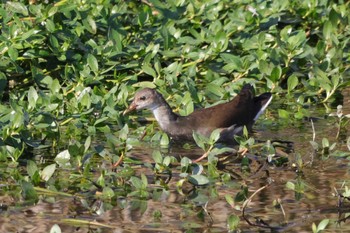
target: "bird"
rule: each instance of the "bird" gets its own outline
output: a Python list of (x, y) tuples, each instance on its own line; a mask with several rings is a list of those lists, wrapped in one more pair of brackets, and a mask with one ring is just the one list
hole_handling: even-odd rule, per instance
[(218, 142), (229, 143), (235, 143), (234, 139), (235, 135), (242, 135), (244, 126), (251, 132), (253, 124), (264, 111), (270, 103), (272, 99), (272, 95), (269, 91), (258, 96), (254, 96), (254, 87), (250, 84), (245, 84), (237, 95), (230, 101), (207, 108), (197, 109), (187, 116), (182, 116), (174, 113), (169, 105), (164, 98), (156, 89), (146, 88), (140, 90), (136, 92), (133, 100), (127, 109), (123, 112), (123, 116), (135, 110), (139, 110), (148, 109), (152, 112), (161, 129), (173, 139), (177, 141), (182, 140), (193, 140), (193, 131), (206, 137), (210, 137), (211, 133), (217, 129), (220, 131)]

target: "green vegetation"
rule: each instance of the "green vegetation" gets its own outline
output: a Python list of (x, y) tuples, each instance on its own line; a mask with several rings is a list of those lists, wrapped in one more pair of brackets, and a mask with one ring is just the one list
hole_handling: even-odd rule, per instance
[[(145, 211), (148, 199), (157, 200), (175, 190), (178, 194), (195, 196), (189, 204), (203, 208), (196, 212), (198, 218), (207, 221), (210, 216), (206, 207), (210, 197), (218, 197), (219, 188), (223, 186), (237, 189), (236, 197), (225, 195), (226, 202), (232, 207), (232, 214), (226, 217), (229, 231), (240, 229), (239, 211), (251, 193), (245, 180), (256, 171), (250, 157), (240, 151), (247, 151), (260, 156), (261, 170), (267, 166), (291, 168), (290, 160), (277, 151), (286, 150), (284, 145), (269, 141), (260, 143), (246, 135), (239, 139), (238, 156), (232, 156), (232, 148), (217, 147), (215, 131), (209, 139), (194, 134), (195, 140), (207, 159), (197, 164), (186, 157), (177, 158), (164, 151), (171, 143), (168, 137), (157, 129), (157, 124), (141, 125), (135, 117), (122, 115), (135, 91), (141, 87), (156, 87), (179, 114), (188, 114), (198, 107), (206, 107), (214, 103), (227, 101), (247, 82), (252, 83), (260, 94), (270, 90), (274, 95), (272, 106), (268, 111), (264, 126), (276, 129), (291, 125), (298, 128), (318, 106), (329, 115), (330, 109), (341, 104), (341, 91), (350, 84), (350, 18), (348, 1), (320, 0), (241, 1), (223, 0), (186, 1), (182, 0), (100, 1), (63, 0), (59, 1), (19, 1), (0, 2), (0, 154), (1, 194), (11, 196), (14, 201), (7, 206), (35, 204), (38, 200), (52, 197), (71, 196), (84, 200), (99, 199), (106, 203), (105, 211), (117, 205), (125, 207), (120, 198), (134, 199), (133, 207)], [(348, 158), (350, 152), (340, 148), (342, 144), (350, 147), (346, 132), (349, 115), (338, 106), (338, 113), (330, 115), (335, 125), (336, 139), (311, 140), (314, 156)], [(287, 189), (295, 191), (296, 200), (300, 200), (307, 187), (301, 175), (308, 161), (298, 157), (296, 162), (298, 177), (292, 181), (285, 181)], [(128, 153), (134, 148), (146, 146), (139, 140), (142, 134), (142, 141), (149, 142), (156, 148), (152, 154), (153, 163), (136, 159)], [(239, 164), (239, 179), (231, 172), (218, 168), (234, 162)], [(319, 225), (312, 224), (312, 232), (319, 232), (329, 225), (329, 220), (318, 219)], [(159, 221), (163, 215), (161, 211), (155, 209), (152, 220)], [(86, 209), (96, 213), (88, 201), (82, 201)], [(174, 174), (178, 174), (175, 187), (170, 184)], [(59, 232), (61, 227), (54, 224), (52, 231)], [(191, 150), (193, 145), (184, 143), (183, 148)], [(221, 153), (231, 153), (227, 162)], [(144, 167), (152, 174), (144, 174)], [(339, 140), (330, 145), (330, 140)]]

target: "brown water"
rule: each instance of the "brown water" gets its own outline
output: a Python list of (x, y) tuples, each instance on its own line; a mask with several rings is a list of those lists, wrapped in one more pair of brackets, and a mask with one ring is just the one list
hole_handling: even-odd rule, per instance
[[(233, 161), (225, 167), (226, 171), (230, 171), (237, 176), (231, 182), (223, 184), (218, 183), (208, 187), (198, 189), (197, 193), (180, 194), (175, 187), (179, 177), (179, 169), (174, 168), (168, 191), (160, 191), (159, 197), (148, 200), (141, 200), (130, 198), (121, 198), (113, 204), (90, 200), (70, 197), (47, 197), (34, 205), (21, 206), (12, 205), (8, 208), (0, 208), (0, 228), (0, 232), (49, 232), (53, 224), (58, 224), (63, 232), (116, 232), (120, 233), (153, 232), (227, 232), (227, 217), (233, 214), (240, 216), (239, 229), (243, 232), (269, 232), (273, 231), (288, 232), (312, 232), (312, 222), (317, 224), (323, 219), (332, 219), (325, 232), (350, 232), (349, 220), (337, 222), (350, 214), (350, 204), (346, 199), (339, 208), (338, 198), (335, 191), (343, 192), (342, 182), (349, 184), (349, 159), (333, 157), (323, 158), (313, 152), (310, 142), (314, 136), (310, 121), (306, 121), (297, 126), (283, 127), (259, 124), (255, 127), (257, 131), (253, 136), (258, 139), (283, 140), (293, 141), (293, 151), (287, 154), (289, 162), (285, 167), (266, 166), (270, 177), (264, 171), (248, 175), (240, 174), (240, 160)], [(249, 221), (253, 223), (257, 220), (265, 221), (272, 229), (253, 226), (243, 219), (241, 210), (242, 202), (236, 204), (235, 208), (229, 205), (225, 199), (225, 194), (234, 198), (244, 184), (249, 188), (249, 195), (268, 184), (268, 180), (274, 180), (271, 184), (256, 194), (246, 209), (246, 215)], [(314, 122), (316, 133), (316, 141), (320, 144), (323, 137), (328, 138), (331, 143), (335, 142), (336, 128), (333, 121), (321, 119)], [(154, 149), (150, 148), (146, 144), (141, 148), (134, 148), (127, 156), (146, 162), (153, 163), (151, 156)], [(198, 157), (203, 153), (199, 148), (188, 150), (174, 146), (168, 153), (177, 157), (187, 156), (193, 159)], [(286, 187), (287, 182), (304, 183), (304, 191), (299, 195)], [(153, 181), (153, 171), (140, 165), (137, 172), (147, 174), (150, 186)], [(293, 165), (298, 155), (303, 159), (304, 165), (299, 174)], [(0, 203), (13, 203), (12, 196), (2, 193), (0, 197)], [(344, 141), (338, 141), (337, 150), (349, 152)], [(91, 210), (84, 209), (82, 201), (90, 202)], [(272, 204), (279, 199), (284, 212)], [(258, 157), (252, 160), (257, 164), (256, 168), (261, 162)], [(160, 218), (153, 217), (158, 211), (162, 213)], [(350, 109), (345, 108), (344, 112), (349, 113)]]
[[(242, 177), (238, 175), (237, 179), (228, 184), (222, 185), (218, 184), (214, 186), (200, 189), (196, 195), (180, 195), (176, 190), (177, 170), (173, 168), (174, 177), (169, 184), (169, 192), (165, 192), (157, 199), (149, 200), (119, 199), (115, 206), (103, 206), (105, 210), (100, 212), (89, 211), (82, 207), (80, 199), (60, 197), (47, 198), (33, 206), (13, 208), (2, 210), (0, 222), (0, 232), (48, 232), (53, 224), (57, 223), (64, 232), (208, 232), (227, 232), (227, 219), (229, 215), (235, 214), (241, 217), (239, 228), (244, 232), (270, 232), (270, 230), (249, 225), (242, 217), (242, 212), (230, 206), (225, 199), (225, 195), (235, 196), (243, 183), (249, 187), (249, 195), (268, 183), (265, 171), (250, 177)], [(258, 126), (258, 131), (255, 135), (256, 138), (289, 140), (294, 142), (294, 152), (288, 154), (290, 166), (278, 167), (268, 166), (269, 176), (274, 182), (254, 197), (246, 210), (248, 218), (252, 223), (257, 219), (261, 219), (276, 230), (292, 232), (310, 232), (312, 223), (318, 223), (323, 219), (328, 218), (336, 221), (344, 218), (346, 213), (350, 213), (349, 204), (338, 209), (338, 198), (334, 195), (335, 189), (340, 190), (343, 181), (349, 181), (349, 161), (344, 158), (337, 158), (332, 157), (325, 159), (313, 154), (312, 148), (309, 142), (312, 138), (311, 123), (306, 121), (301, 127), (280, 129), (276, 131), (269, 131)], [(316, 141), (320, 142), (323, 137), (327, 137), (330, 141), (334, 141), (335, 130), (333, 125), (324, 120), (315, 121)], [(147, 149), (143, 147), (131, 151), (128, 155), (143, 161), (152, 163), (152, 148)], [(188, 156), (195, 158), (201, 155), (200, 149), (186, 150), (176, 147), (171, 149), (170, 154), (177, 156)], [(293, 190), (287, 189), (285, 184), (289, 181), (305, 183), (304, 193), (298, 198)], [(346, 219), (343, 223), (330, 223), (328, 232), (350, 232), (350, 225)], [(296, 153), (300, 155), (306, 164), (300, 175), (291, 165), (295, 160)], [(235, 171), (239, 174), (240, 163), (236, 161), (226, 166), (227, 170)], [(279, 199), (286, 214), (284, 215), (280, 208), (273, 207), (273, 201)], [(11, 203), (11, 196), (1, 196), (1, 203)], [(91, 223), (90, 227), (86, 224), (81, 225), (73, 222), (76, 220), (85, 220)], [(152, 171), (141, 166), (139, 170), (148, 175), (153, 175)], [(160, 219), (152, 217), (155, 211), (160, 211), (162, 215)], [(210, 216), (204, 213), (202, 206), (207, 202), (206, 209)], [(97, 208), (102, 204), (97, 202), (92, 205)], [(344, 145), (336, 147), (348, 151)], [(242, 207), (242, 203), (237, 203), (237, 206)], [(202, 212), (202, 217), (197, 216)], [(153, 177), (149, 177), (150, 183)]]

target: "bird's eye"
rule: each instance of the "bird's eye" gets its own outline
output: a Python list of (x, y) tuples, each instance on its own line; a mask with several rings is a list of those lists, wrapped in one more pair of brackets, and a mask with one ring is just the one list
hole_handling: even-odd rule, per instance
[(143, 101), (146, 100), (146, 96), (142, 96), (138, 99)]

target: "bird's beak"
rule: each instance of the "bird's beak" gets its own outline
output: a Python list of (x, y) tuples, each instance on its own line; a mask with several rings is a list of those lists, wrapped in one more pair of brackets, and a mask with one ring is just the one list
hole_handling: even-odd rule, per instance
[(137, 106), (133, 101), (129, 106), (123, 113), (123, 115), (125, 115), (135, 110)]

